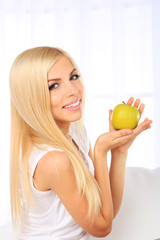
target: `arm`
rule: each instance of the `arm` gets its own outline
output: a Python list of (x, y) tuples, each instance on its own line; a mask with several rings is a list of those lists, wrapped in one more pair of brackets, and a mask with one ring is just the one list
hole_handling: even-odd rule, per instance
[(101, 208), (95, 219), (91, 219), (88, 215), (88, 204), (85, 195), (80, 194), (78, 190), (74, 173), (72, 165), (70, 160), (64, 152), (53, 151), (48, 153), (38, 162), (34, 175), (34, 180), (37, 187), (40, 191), (45, 191), (51, 189), (57, 194), (72, 217), (85, 231), (94, 236), (99, 237), (103, 237), (109, 234), (111, 230), (113, 217), (113, 207), (109, 176), (107, 164), (107, 152), (112, 148), (118, 145), (123, 142), (124, 143), (129, 140), (130, 136), (127, 130), (122, 130), (118, 132), (106, 133), (100, 136), (97, 140), (94, 149), (94, 158), (95, 176), (96, 180), (99, 185), (101, 192)]
[[(111, 164), (109, 173), (108, 175), (107, 158), (107, 152), (112, 149), (113, 150), (116, 146), (126, 142), (131, 138), (131, 135), (132, 131), (126, 131), (125, 129), (117, 132), (108, 133), (101, 136), (101, 141), (100, 145), (101, 147), (103, 143), (105, 143), (107, 147), (106, 141), (109, 145), (106, 151), (106, 155), (101, 157), (100, 153), (96, 158), (95, 152), (93, 156), (91, 145), (90, 143), (90, 146), (89, 155), (92, 160), (93, 163), (95, 168), (95, 177), (97, 180), (96, 170), (97, 168), (96, 163), (96, 159), (104, 159), (104, 165), (102, 165), (102, 170), (98, 172), (100, 173), (99, 179), (101, 176), (101, 174), (104, 170), (104, 175), (109, 176), (109, 182), (112, 200), (113, 211), (112, 215), (113, 219), (116, 215), (120, 207), (122, 199), (124, 186), (125, 172), (125, 168), (127, 156), (127, 152), (125, 153), (118, 153), (112, 154)], [(104, 183), (101, 183), (104, 185), (101, 187), (105, 187)], [(106, 167), (107, 171), (105, 169)]]
[[(113, 218), (113, 205), (111, 192), (109, 174), (107, 162), (107, 152), (105, 153), (98, 152), (97, 146), (95, 145), (94, 151), (94, 155), (93, 153), (91, 144), (90, 142), (90, 147), (88, 155), (89, 155), (93, 163), (94, 167), (95, 170), (94, 175), (100, 187), (102, 194), (103, 198), (102, 199), (102, 213), (105, 219), (106, 218), (107, 220), (107, 216), (110, 211), (111, 221), (112, 223)], [(100, 158), (103, 163), (104, 164), (99, 164), (99, 162)], [(108, 203), (109, 201), (109, 205)], [(98, 140), (97, 141), (98, 143)]]
[(125, 153), (118, 153), (114, 152), (116, 153), (112, 153), (111, 158), (110, 173), (109, 171), (111, 189), (113, 202), (114, 210), (114, 219), (117, 214), (120, 208), (120, 207), (122, 200), (124, 188), (125, 176), (125, 169), (127, 157), (127, 152)]
[[(125, 169), (128, 152), (125, 153), (112, 153), (111, 158), (111, 162), (109, 174), (110, 183), (110, 187), (112, 196), (113, 208), (113, 217), (114, 219), (119, 210), (122, 200), (124, 187), (125, 177)], [(89, 155), (92, 160), (92, 161), (94, 165), (94, 156), (92, 150), (91, 143), (90, 146)]]
[[(128, 151), (129, 147), (130, 147), (137, 136), (145, 130), (151, 128), (150, 124), (153, 122), (145, 118), (145, 121), (140, 124), (137, 128), (132, 131), (132, 135), (130, 139), (127, 143), (121, 145), (111, 150), (111, 157), (110, 176), (110, 180), (112, 196), (114, 209), (114, 217), (116, 216), (120, 208), (122, 200), (124, 187), (125, 177), (125, 168)], [(134, 104), (135, 107), (139, 108), (140, 115), (142, 115), (144, 108), (145, 107), (143, 103), (141, 105), (140, 103), (140, 99), (137, 99)], [(109, 115), (109, 119), (110, 131), (114, 131), (111, 124), (111, 117), (112, 111), (110, 111)], [(128, 105), (132, 105), (134, 100), (134, 98), (130, 98), (127, 103)]]
[[(124, 187), (125, 179), (125, 171), (126, 163), (128, 152), (129, 147), (130, 147), (137, 136), (145, 130), (151, 128), (150, 123), (151, 125), (152, 121), (148, 119), (144, 119), (146, 120), (140, 124), (135, 130), (131, 131), (130, 130), (131, 135), (129, 139), (130, 140), (125, 143), (121, 142), (122, 143), (118, 146), (112, 147), (111, 154), (111, 162), (109, 174), (111, 191), (113, 204), (113, 218), (115, 218), (120, 208), (123, 196)], [(137, 99), (134, 104), (135, 107), (139, 108), (140, 115), (142, 115), (144, 108), (144, 103), (139, 106), (140, 102), (140, 99)], [(109, 118), (110, 132), (115, 132), (115, 131), (112, 127), (111, 121), (111, 117), (112, 111), (110, 110), (109, 114)], [(93, 162), (94, 163), (93, 155), (90, 143), (90, 148), (89, 155)], [(127, 103), (127, 104), (132, 105), (134, 100), (134, 98), (130, 98)]]

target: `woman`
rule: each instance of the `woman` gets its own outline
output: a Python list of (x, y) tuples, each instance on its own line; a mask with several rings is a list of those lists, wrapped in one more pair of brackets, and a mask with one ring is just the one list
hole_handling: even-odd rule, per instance
[[(78, 68), (72, 58), (64, 51), (60, 49), (48, 47), (38, 47), (27, 50), (19, 55), (15, 60), (12, 66), (10, 74), (11, 112), (11, 169), (10, 173), (11, 189), (11, 205), (13, 221), (15, 225), (21, 221), (21, 228), (20, 239), (26, 240), (67, 239), (72, 240), (89, 239), (89, 235), (100, 237), (106, 236), (110, 233), (112, 226), (112, 222), (116, 215), (120, 207), (122, 199), (124, 184), (125, 166), (128, 149), (138, 134), (151, 127), (151, 120), (147, 119), (143, 122), (134, 130), (125, 129), (117, 131), (114, 131), (111, 125), (111, 118), (112, 110), (109, 111), (110, 131), (99, 136), (95, 144), (93, 153), (82, 121), (84, 102), (84, 90), (80, 74)], [(144, 109), (144, 104), (140, 104), (139, 98), (134, 102), (134, 98), (130, 98), (127, 104), (133, 105), (138, 108), (141, 115)], [(110, 171), (108, 171), (107, 160), (107, 154), (111, 149), (111, 162)]]

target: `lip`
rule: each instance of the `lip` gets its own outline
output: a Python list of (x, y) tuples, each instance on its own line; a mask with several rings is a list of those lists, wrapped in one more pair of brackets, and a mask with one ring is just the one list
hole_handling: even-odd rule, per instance
[(78, 101), (82, 102), (81, 101), (81, 98), (76, 98), (78, 99), (74, 100), (63, 106), (63, 108), (69, 105), (76, 103)]

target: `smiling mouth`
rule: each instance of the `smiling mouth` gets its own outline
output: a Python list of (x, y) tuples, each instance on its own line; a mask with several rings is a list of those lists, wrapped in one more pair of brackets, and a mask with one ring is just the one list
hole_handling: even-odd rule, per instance
[(74, 108), (80, 105), (81, 99), (79, 98), (75, 103), (68, 105), (64, 106), (63, 108), (67, 109), (68, 108)]

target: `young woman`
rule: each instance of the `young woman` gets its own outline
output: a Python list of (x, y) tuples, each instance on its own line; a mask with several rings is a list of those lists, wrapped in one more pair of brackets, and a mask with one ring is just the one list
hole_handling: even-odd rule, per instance
[[(99, 136), (95, 144), (93, 153), (82, 120), (84, 104), (84, 90), (79, 70), (72, 58), (64, 51), (60, 49), (48, 47), (37, 47), (23, 52), (16, 58), (12, 66), (10, 74), (11, 114), (11, 167), (10, 172), (11, 194), (11, 205), (13, 221), (15, 225), (21, 222), (20, 240), (49, 240), (53, 239), (84, 240), (89, 239), (90, 235), (101, 237), (108, 235), (112, 227), (112, 222), (116, 215), (120, 207), (122, 199), (124, 185), (125, 167), (128, 149), (138, 134), (151, 127), (152, 120), (146, 119), (134, 130), (125, 129), (117, 131), (113, 130), (111, 123), (111, 118), (112, 110), (109, 111), (110, 131)], [(134, 98), (130, 98), (127, 104), (133, 105), (138, 108), (141, 115), (144, 109), (144, 104), (140, 104), (139, 98), (134, 102)], [(107, 154), (111, 149), (111, 162), (110, 171), (108, 170), (107, 161)]]

